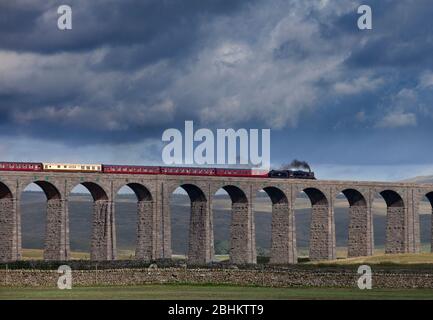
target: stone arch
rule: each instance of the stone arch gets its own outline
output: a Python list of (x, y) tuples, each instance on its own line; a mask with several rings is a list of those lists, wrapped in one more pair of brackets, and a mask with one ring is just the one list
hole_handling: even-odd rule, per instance
[(288, 204), (288, 199), (285, 193), (279, 187), (269, 186), (267, 187), (265, 187), (261, 190), (263, 190), (267, 193), (271, 200), (273, 204)]
[[(120, 190), (125, 186), (130, 188), (136, 196), (137, 202), (136, 230), (135, 239), (135, 259), (148, 261), (155, 258), (154, 245), (155, 240), (153, 236), (154, 224), (154, 204), (153, 197), (150, 190), (143, 184), (136, 182), (127, 182), (119, 187), (113, 196), (114, 201)], [(119, 228), (116, 229), (119, 233)], [(118, 239), (117, 234), (115, 239)]]
[(21, 188), (20, 194), (24, 191), (26, 187), (33, 183), (40, 187), (44, 193), (47, 199), (46, 206), (45, 242), (44, 249), (44, 260), (51, 260), (62, 261), (70, 259), (69, 237), (68, 226), (68, 213), (66, 208), (64, 199), (58, 187), (52, 182), (40, 180), (36, 180), (28, 183)]
[(248, 203), (248, 199), (244, 191), (239, 187), (232, 185), (224, 185), (226, 186), (222, 186), (221, 188), (226, 191), (230, 198), (233, 204), (234, 203)]
[(335, 233), (334, 216), (333, 207), (329, 205), (329, 201), (328, 198), (324, 192), (317, 188), (312, 187), (308, 187), (303, 189), (303, 190), (310, 200), (312, 208), (311, 215), (310, 231), (309, 252), (309, 260), (332, 260), (336, 258)]
[(369, 256), (373, 254), (374, 242), (373, 243), (372, 220), (371, 210), (365, 197), (362, 192), (353, 188), (349, 187), (342, 190), (341, 192), (345, 197), (349, 204), (349, 216), (348, 239), (348, 257)]
[(386, 223), (385, 253), (403, 253), (407, 252), (408, 241), (406, 233), (407, 224), (406, 221), (405, 203), (402, 197), (396, 190), (386, 189), (379, 192), (379, 193), (385, 201), (387, 206)]
[(3, 199), (9, 199), (13, 198), (13, 195), (10, 188), (4, 183), (0, 181), (0, 200)]
[(91, 260), (95, 261), (112, 260), (116, 259), (116, 246), (115, 219), (113, 201), (110, 199), (108, 194), (100, 184), (91, 181), (77, 182), (70, 190), (68, 197), (74, 188), (79, 185), (84, 186), (90, 193), (93, 199), (92, 230), (90, 257)]
[(433, 208), (433, 191), (429, 191), (431, 192), (427, 192), (425, 195), (425, 196), (429, 201)]
[(352, 188), (346, 188), (341, 191), (341, 193), (345, 196), (348, 201), (350, 206), (367, 206), (367, 201), (363, 194), (359, 190)]
[(115, 195), (119, 193), (120, 189), (121, 189), (126, 186), (130, 188), (136, 196), (137, 197), (137, 201), (153, 201), (154, 199), (149, 187), (142, 183), (138, 182), (126, 182), (123, 184), (119, 184), (116, 191), (114, 193)]
[(0, 181), (0, 262), (5, 262), (19, 260), (21, 257), (21, 240), (19, 236), (19, 230), (20, 230), (17, 212), (15, 204), (16, 204), (15, 200), (10, 188), (4, 183)]
[(192, 183), (182, 183), (181, 185), (175, 186), (171, 189), (170, 195), (178, 188), (182, 188), (187, 193), (190, 200), (190, 209), (187, 256), (189, 264), (195, 264), (199, 265), (206, 264), (212, 261), (213, 253), (213, 246), (211, 243), (211, 230), (212, 226), (210, 216), (210, 212), (208, 202), (208, 198), (202, 188), (196, 184)]
[(272, 204), (271, 244), (271, 249), (270, 264), (292, 264), (297, 262), (295, 217), (294, 212), (290, 206), (288, 198), (285, 192), (278, 187), (272, 186), (263, 187), (263, 189), (271, 200)]
[(302, 190), (305, 192), (310, 200), (310, 201), (313, 206), (316, 205), (325, 205), (327, 206), (329, 202), (325, 194), (320, 189), (312, 187), (309, 187)]
[(185, 183), (187, 184), (183, 184), (179, 186), (186, 191), (192, 203), (193, 202), (206, 202), (207, 200), (205, 194), (197, 185), (189, 183)]
[(388, 207), (404, 207), (404, 203), (403, 199), (397, 191), (387, 189), (380, 192), (379, 193), (384, 199)]
[(230, 262), (234, 264), (252, 264), (256, 263), (256, 251), (255, 240), (254, 219), (249, 199), (246, 192), (238, 186), (227, 184), (220, 187), (215, 191), (222, 189), (229, 195), (231, 202), (231, 212), (230, 235), (230, 247), (229, 252), (230, 258)]
[(78, 184), (80, 184), (84, 186), (90, 193), (91, 194), (94, 201), (104, 201), (108, 200), (108, 195), (104, 188), (98, 184), (94, 182), (82, 182)]

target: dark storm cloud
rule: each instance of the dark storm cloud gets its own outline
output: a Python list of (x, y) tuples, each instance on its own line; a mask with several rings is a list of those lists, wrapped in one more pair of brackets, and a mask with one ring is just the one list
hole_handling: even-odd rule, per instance
[[(182, 128), (185, 120), (193, 120), (196, 127), (272, 128), (274, 133), (273, 152), (285, 162), (297, 157), (311, 161), (361, 161), (361, 153), (375, 154), (379, 146), (360, 141), (363, 133), (371, 143), (376, 138), (386, 142), (408, 133), (422, 140), (431, 133), (433, 114), (431, 110), (433, 32), (431, 19), (433, 8), (428, 0), (377, 1), (365, 2), (373, 8), (373, 30), (361, 31), (355, 26), (358, 16), (356, 10), (361, 1), (354, 0), (316, 1), (279, 0), (265, 1), (131, 1), (78, 0), (69, 2), (73, 11), (73, 30), (61, 32), (57, 28), (57, 8), (63, 1), (21, 1), (0, 2), (0, 131), (2, 135), (39, 138), (44, 141), (78, 145), (106, 144), (118, 148), (120, 144), (139, 142), (147, 138), (159, 140), (163, 129), (174, 127)], [(350, 144), (350, 136), (366, 150), (356, 150), (356, 144)], [(334, 154), (336, 149), (351, 151), (340, 156)], [(408, 161), (404, 157), (393, 156), (390, 161)], [(327, 153), (325, 146), (334, 142), (335, 147)], [(383, 161), (392, 154), (378, 153)], [(425, 152), (418, 159), (425, 159), (430, 156)], [(362, 161), (373, 162), (374, 158), (366, 157)], [(342, 136), (348, 141), (345, 147)]]
[[(23, 56), (37, 54), (28, 58), (35, 61), (21, 64), (32, 70), (14, 83), (0, 89), (4, 96), (0, 104), (6, 124), (0, 130), (4, 132), (30, 132), (34, 135), (46, 138), (65, 137), (82, 144), (82, 135), (87, 136), (85, 143), (106, 139), (106, 130), (115, 137), (110, 141), (136, 139), (151, 132), (154, 136), (156, 131), (148, 128), (160, 124), (162, 115), (171, 120), (170, 111), (162, 109), (156, 121), (133, 122), (136, 116), (156, 116), (157, 106), (170, 104), (162, 93), (172, 80), (170, 68), (182, 69), (181, 62), (184, 58), (194, 58), (194, 47), (206, 38), (201, 34), (201, 26), (220, 16), (230, 16), (245, 6), (245, 2), (228, 0), (220, 1), (98, 1), (69, 1), (73, 11), (73, 31), (61, 33), (57, 28), (57, 7), (64, 2), (54, 1), (9, 1), (0, 3), (0, 49)], [(135, 70), (143, 66), (157, 63), (164, 60), (164, 66), (156, 69), (148, 76), (139, 76), (133, 80), (126, 72)], [(113, 121), (96, 128), (88, 121), (89, 117), (102, 118), (105, 113)], [(103, 51), (99, 59), (91, 54), (99, 49)], [(78, 111), (72, 115), (68, 110), (74, 109)], [(74, 129), (83, 133), (71, 134)], [(46, 110), (55, 110), (48, 114)], [(8, 57), (12, 60), (21, 58)], [(117, 117), (117, 123), (112, 123)]]
[[(68, 2), (73, 11), (73, 32), (60, 32), (57, 28), (57, 7), (65, 1), (51, 1), (39, 0), (30, 2), (26, 1), (8, 1), (0, 3), (0, 42), (3, 49), (44, 53), (52, 53), (64, 51), (87, 50), (103, 46), (131, 46), (137, 44), (150, 46), (149, 58), (162, 58), (158, 55), (175, 55), (195, 41), (200, 28), (200, 24), (204, 21), (218, 15), (229, 15), (234, 13), (246, 3), (238, 0), (207, 1), (193, 0), (184, 2), (172, 0), (156, 1), (147, 1), (128, 0), (122, 1), (88, 0), (75, 0)], [(155, 52), (155, 47), (159, 47), (161, 52)]]
[(394, 68), (400, 69), (409, 67), (420, 68), (433, 67), (433, 38), (433, 25), (432, 21), (433, 11), (433, 7), (431, 1), (427, 0), (407, 0), (405, 1), (370, 1), (374, 11), (374, 27), (371, 33), (369, 41), (356, 47), (354, 53), (348, 61), (348, 65), (364, 68), (373, 68), (377, 67)]

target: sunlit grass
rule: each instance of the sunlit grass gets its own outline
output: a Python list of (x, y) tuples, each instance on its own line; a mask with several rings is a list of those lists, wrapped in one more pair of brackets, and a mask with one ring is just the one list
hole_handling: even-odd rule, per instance
[(382, 289), (364, 290), (345, 288), (281, 288), (259, 287), (232, 286), (220, 285), (165, 285), (158, 285), (95, 287), (74, 287), (70, 290), (61, 290), (54, 288), (0, 288), (0, 299), (118, 299), (153, 299), (170, 300), (189, 299), (193, 300), (244, 299), (252, 300), (257, 299), (349, 299), (433, 299), (433, 289)]
[(364, 257), (359, 257), (342, 259), (311, 262), (307, 262), (310, 264), (316, 264), (320, 263), (333, 264), (345, 265), (356, 264), (402, 264), (406, 265), (415, 264), (433, 264), (433, 253), (424, 253), (412, 254), (406, 253), (408, 254), (376, 254), (372, 256)]

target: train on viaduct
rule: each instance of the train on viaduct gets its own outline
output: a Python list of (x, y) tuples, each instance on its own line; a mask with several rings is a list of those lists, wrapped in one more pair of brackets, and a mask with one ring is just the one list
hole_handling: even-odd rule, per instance
[(31, 183), (37, 184), (44, 192), (47, 198), (46, 213), (46, 226), (44, 260), (66, 261), (71, 258), (69, 235), (69, 223), (68, 202), (73, 188), (79, 184), (88, 189), (93, 198), (93, 215), (90, 259), (97, 261), (116, 259), (116, 228), (114, 199), (121, 187), (128, 186), (134, 191), (137, 199), (136, 251), (135, 258), (144, 261), (162, 259), (170, 259), (172, 255), (171, 238), (170, 196), (179, 187), (183, 188), (189, 196), (191, 203), (188, 249), (188, 264), (207, 264), (214, 260), (213, 203), (215, 193), (223, 188), (231, 198), (230, 262), (234, 264), (256, 264), (255, 224), (252, 205), (258, 191), (264, 190), (272, 201), (272, 214), (270, 264), (293, 264), (297, 262), (296, 235), (294, 202), (300, 192), (305, 192), (311, 202), (312, 209), (310, 229), (309, 256), (311, 260), (331, 260), (336, 258), (336, 243), (334, 213), (334, 203), (338, 195), (344, 194), (349, 203), (348, 257), (372, 255), (374, 250), (372, 204), (375, 197), (381, 196), (387, 204), (385, 253), (415, 253), (420, 251), (419, 203), (425, 196), (433, 204), (433, 184), (423, 184), (388, 182), (341, 181), (306, 179), (284, 179), (267, 176), (257, 176), (222, 174), (208, 174), (204, 171), (189, 171), (181, 170), (174, 174), (170, 171), (146, 172), (134, 169), (120, 171), (113, 167), (112, 171), (90, 170), (52, 170), (42, 164), (41, 167), (18, 170), (11, 165), (0, 168), (0, 262), (16, 261), (22, 259), (20, 201), (23, 190)]

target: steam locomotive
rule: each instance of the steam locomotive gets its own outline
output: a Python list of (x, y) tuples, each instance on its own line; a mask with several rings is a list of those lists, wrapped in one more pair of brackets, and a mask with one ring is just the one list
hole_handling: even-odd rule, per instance
[(297, 170), (273, 170), (269, 171), (268, 176), (272, 178), (299, 179), (316, 179), (314, 173), (314, 172), (309, 171)]
[(314, 172), (298, 170), (272, 170), (268, 172), (263, 170), (249, 169), (208, 168), (186, 167), (171, 167), (149, 166), (119, 165), (91, 164), (45, 163), (16, 162), (0, 162), (0, 171), (19, 171), (42, 172), (71, 172), (96, 173), (94, 172), (117, 174), (144, 174), (155, 175), (159, 174), (168, 175), (214, 176), (237, 177), (273, 178), (290, 179), (315, 179)]

